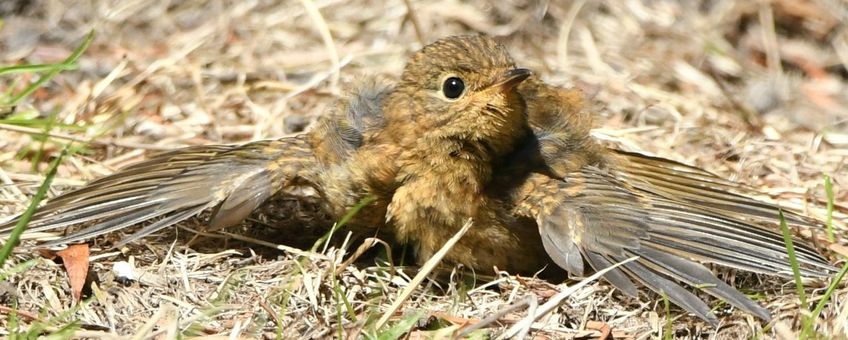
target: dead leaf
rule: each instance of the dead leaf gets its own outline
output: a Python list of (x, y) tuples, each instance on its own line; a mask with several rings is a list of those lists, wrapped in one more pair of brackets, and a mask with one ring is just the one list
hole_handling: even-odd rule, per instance
[(611, 334), (612, 336), (612, 331), (610, 326), (606, 323), (601, 321), (588, 321), (586, 324), (586, 329), (596, 330), (600, 332), (598, 339), (601, 340), (612, 339)]
[(845, 246), (837, 243), (833, 243), (828, 246), (828, 250), (829, 249), (834, 252), (844, 256), (848, 257), (848, 247)]
[(57, 251), (56, 250), (41, 248), (39, 248), (35, 250), (40, 256), (46, 259), (56, 262), (57, 255)]
[(82, 291), (85, 285), (89, 267), (89, 256), (90, 252), (87, 244), (74, 244), (63, 250), (57, 252), (56, 255), (62, 258), (64, 266), (68, 275), (70, 285), (75, 302), (80, 302)]
[(465, 318), (453, 316), (446, 313), (439, 312), (435, 312), (431, 314), (436, 317), (444, 320), (449, 322), (454, 325), (462, 327), (475, 324), (480, 322), (480, 319), (470, 318)]

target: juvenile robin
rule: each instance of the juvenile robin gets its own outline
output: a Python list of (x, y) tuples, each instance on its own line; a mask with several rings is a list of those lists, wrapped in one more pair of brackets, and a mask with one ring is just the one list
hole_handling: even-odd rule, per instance
[[(237, 145), (196, 146), (164, 153), (50, 200), (35, 214), (28, 231), (44, 231), (85, 224), (83, 228), (49, 244), (76, 242), (145, 222), (149, 223), (123, 241), (128, 242), (212, 209), (209, 227), (221, 228), (238, 224), (268, 199), (291, 185), (312, 185), (321, 195), (326, 211), (337, 218), (368, 195), (377, 199), (350, 223), (389, 230), (400, 242), (412, 245), (419, 259), (426, 260), (470, 218), (474, 225), (445, 257), (445, 265), (462, 264), (479, 272), (491, 272), (495, 268), (529, 276), (547, 267), (559, 267), (575, 275), (605, 268), (634, 256), (639, 258), (606, 273), (605, 279), (626, 294), (637, 295), (637, 284), (667, 295), (671, 302), (716, 325), (717, 319), (706, 303), (682, 286), (701, 289), (763, 319), (770, 319), (770, 313), (712, 274), (701, 261), (764, 274), (786, 276), (792, 272), (781, 235), (774, 231), (779, 207), (743, 196), (746, 188), (699, 169), (673, 161), (604, 147), (590, 137), (591, 114), (586, 111), (579, 91), (546, 84), (526, 69), (516, 67), (506, 49), (485, 35), (449, 37), (424, 47), (412, 56), (397, 83), (369, 79), (338, 101), (307, 134)], [(796, 240), (797, 257), (804, 277), (827, 277), (835, 269), (812, 248)], [(787, 210), (788, 223), (817, 229), (821, 223)], [(16, 221), (0, 225), (0, 231), (7, 234)]]

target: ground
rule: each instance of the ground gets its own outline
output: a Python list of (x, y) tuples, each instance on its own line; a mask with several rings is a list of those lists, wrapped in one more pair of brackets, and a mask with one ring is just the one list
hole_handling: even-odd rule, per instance
[[(184, 1), (180, 2), (19, 0), (0, 3), (0, 66), (62, 62), (94, 29), (95, 38), (73, 69), (65, 70), (13, 106), (0, 106), (0, 217), (24, 210), (40, 184), (48, 164), (69, 141), (84, 148), (61, 163), (50, 196), (161, 151), (189, 145), (238, 142), (297, 133), (305, 129), (356, 79), (377, 74), (396, 79), (407, 56), (426, 43), (447, 35), (482, 32), (499, 37), (522, 67), (531, 68), (550, 83), (583, 88), (598, 115), (595, 136), (620, 147), (686, 162), (759, 189), (763, 198), (826, 219), (825, 174), (832, 179), (835, 224), (838, 242), (823, 250), (841, 267), (848, 197), (848, 5), (837, 0), (711, 1), (508, 1), (504, 2), (408, 1)], [(723, 322), (714, 329), (644, 290), (639, 299), (627, 298), (602, 281), (549, 282), (504, 274), (488, 282), (457, 274), (446, 280), (424, 280), (395, 313), (388, 309), (417, 272), (415, 267), (386, 264), (383, 244), (348, 266), (345, 261), (364, 241), (353, 239), (308, 251), (315, 237), (292, 241), (290, 235), (319, 235), (330, 222), (316, 213), (308, 192), (302, 192), (240, 229), (196, 237), (202, 218), (118, 250), (92, 245), (91, 269), (99, 279), (80, 305), (74, 302), (63, 265), (28, 251), (24, 241), (0, 273), (0, 336), (12, 331), (98, 338), (170, 338), (180, 335), (216, 335), (248, 338), (411, 337), (455, 336), (464, 327), (485, 318), (486, 325), (470, 335), (496, 338), (527, 318), (528, 308), (506, 308), (528, 298), (541, 304), (566, 287), (576, 287), (559, 307), (533, 322), (531, 335), (540, 338), (602, 337), (610, 330), (615, 337), (796, 338), (804, 322), (792, 279), (750, 275), (715, 267), (720, 276), (754, 296), (777, 317), (770, 325), (712, 299)], [(839, 285), (813, 325), (820, 337), (848, 337), (848, 289)], [(0, 74), (2, 100), (38, 79), (40, 73)], [(142, 277), (128, 286), (116, 281), (112, 264), (128, 260)], [(805, 290), (813, 305), (823, 296), (826, 283), (812, 283)], [(374, 326), (385, 313), (392, 313), (388, 326), (375, 330)]]

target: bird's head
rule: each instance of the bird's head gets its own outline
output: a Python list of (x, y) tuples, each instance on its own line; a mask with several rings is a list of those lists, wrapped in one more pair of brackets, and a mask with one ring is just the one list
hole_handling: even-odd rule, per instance
[(444, 140), (475, 145), (496, 154), (502, 154), (509, 151), (517, 138), (524, 134), (526, 127), (525, 104), (516, 90), (517, 86), (532, 74), (527, 69), (516, 68), (512, 59), (504, 47), (485, 35), (449, 37), (425, 46), (412, 57), (406, 66), (396, 92), (388, 100), (394, 107), (388, 109), (386, 113), (389, 119), (414, 124), (416, 138), (430, 143)]

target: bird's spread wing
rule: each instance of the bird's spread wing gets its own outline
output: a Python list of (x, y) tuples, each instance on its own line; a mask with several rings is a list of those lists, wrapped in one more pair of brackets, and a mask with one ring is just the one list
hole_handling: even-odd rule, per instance
[[(294, 137), (259, 141), (241, 145), (215, 145), (191, 147), (164, 153), (94, 181), (81, 188), (52, 199), (35, 214), (27, 229), (31, 232), (55, 230), (64, 227), (90, 223), (94, 224), (43, 246), (82, 240), (159, 218), (121, 242), (126, 243), (177, 223), (208, 209), (214, 209), (208, 225), (213, 229), (234, 225), (242, 221), (264, 202), (293, 181), (315, 185), (321, 168), (345, 162), (353, 151), (361, 146), (363, 135), (381, 127), (383, 123), (381, 107), (383, 99), (391, 90), (390, 83), (381, 78), (366, 79), (350, 93), (339, 100), (309, 133)], [(16, 217), (0, 225), (0, 237), (9, 233), (17, 221)]]
[[(605, 278), (628, 295), (636, 295), (636, 281), (658, 292), (664, 292), (672, 302), (710, 322), (717, 322), (708, 305), (677, 283), (681, 282), (703, 290), (764, 319), (769, 319), (769, 313), (736, 290), (717, 278), (696, 260), (716, 263), (735, 268), (773, 275), (791, 276), (791, 268), (781, 235), (754, 224), (749, 220), (776, 222), (777, 208), (738, 195), (721, 192), (715, 189), (733, 185), (700, 170), (669, 161), (650, 158), (646, 162), (654, 173), (674, 173), (668, 184), (646, 171), (608, 170), (589, 165), (563, 179), (555, 179), (539, 174), (531, 175), (520, 189), (519, 213), (536, 219), (545, 249), (555, 263), (574, 274), (582, 275), (584, 261), (597, 271), (634, 256), (640, 258), (607, 273)], [(814, 250), (799, 242), (795, 247), (803, 276), (821, 277), (829, 274), (834, 268)], [(690, 191), (677, 186), (677, 181), (684, 181), (690, 186), (705, 192), (704, 197), (716, 203), (706, 204)], [(634, 154), (628, 154), (631, 160), (640, 158)]]
[[(678, 284), (680, 282), (700, 288), (764, 319), (769, 319), (768, 312), (716, 277), (694, 260), (711, 262), (760, 273), (788, 276), (791, 270), (782, 235), (760, 226), (766, 224), (777, 225), (779, 207), (744, 196), (754, 192), (741, 185), (718, 177), (703, 170), (665, 159), (608, 149), (598, 144), (589, 135), (592, 116), (581, 103), (582, 96), (578, 91), (554, 86), (530, 79), (520, 89), (528, 101), (528, 121), (533, 132), (518, 156), (505, 165), (518, 169), (529, 166), (537, 173), (513, 177), (521, 178), (519, 185), (513, 185), (517, 214), (536, 219), (545, 250), (556, 264), (574, 274), (583, 274), (585, 262), (597, 271), (634, 256), (639, 258), (607, 273), (604, 278), (629, 295), (636, 295), (635, 281), (659, 292), (665, 292), (671, 301), (711, 322), (716, 321), (706, 304)], [(810, 247), (798, 242), (796, 251), (803, 276), (820, 277), (828, 275), (835, 269)], [(821, 227), (821, 223), (791, 211), (784, 211), (786, 219), (790, 225), (814, 228)]]
[[(94, 224), (43, 246), (79, 241), (154, 219), (160, 218), (121, 242), (128, 242), (179, 222), (210, 208), (215, 208), (209, 223), (212, 228), (221, 228), (240, 223), (258, 206), (293, 180), (305, 177), (315, 168), (315, 161), (308, 143), (302, 136), (270, 140), (264, 140), (241, 145), (217, 145), (190, 147), (161, 154), (145, 161), (125, 168), (113, 174), (96, 180), (77, 190), (66, 193), (51, 200), (38, 210), (30, 222), (27, 231), (32, 232), (54, 230), (68, 226), (93, 222)], [(0, 236), (7, 235), (18, 221), (16, 217), (0, 226)]]

